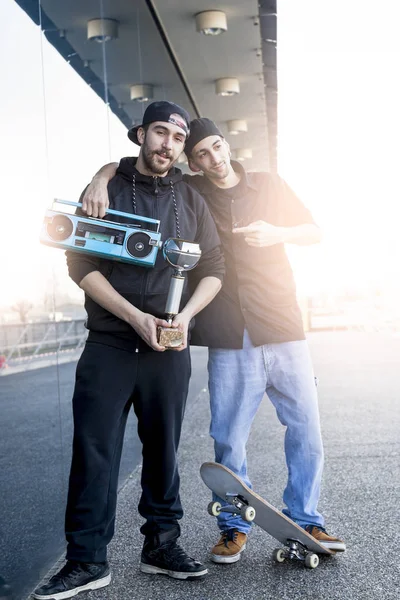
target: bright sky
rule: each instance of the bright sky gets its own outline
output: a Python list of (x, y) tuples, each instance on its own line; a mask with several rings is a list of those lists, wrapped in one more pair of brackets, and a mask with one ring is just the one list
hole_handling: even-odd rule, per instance
[(333, 0), (278, 1), (279, 148), (280, 170), (311, 209), (325, 236), (324, 244), (297, 253), (295, 264), (299, 288), (309, 292), (321, 290), (336, 290), (343, 285), (368, 291), (377, 285), (387, 289), (399, 288), (400, 258), (400, 237), (398, 233), (400, 216), (399, 151), (400, 129), (400, 37), (397, 30), (400, 20), (400, 2), (392, 0)]
[[(311, 210), (324, 231), (325, 240), (319, 247), (291, 251), (300, 293), (334, 291), (344, 286), (367, 290), (374, 286), (398, 287), (400, 252), (398, 225), (400, 215), (398, 173), (400, 126), (399, 35), (400, 3), (390, 0), (307, 1), (278, 0), (279, 147), (280, 171)], [(127, 140), (125, 127), (111, 114), (111, 148), (108, 144), (106, 107), (47, 42), (43, 43), (48, 159), (46, 155), (46, 145), (40, 31), (12, 0), (3, 0), (0, 5), (0, 50), (2, 58), (2, 94), (0, 98), (0, 161), (3, 172), (0, 250), (1, 255), (0, 276), (1, 285), (0, 306), (5, 306), (23, 297), (36, 301), (42, 299), (54, 275), (73, 296), (79, 293), (73, 283), (66, 283), (63, 252), (40, 246), (38, 237), (44, 211), (54, 197), (76, 200), (90, 177), (102, 163), (133, 153), (133, 145)]]

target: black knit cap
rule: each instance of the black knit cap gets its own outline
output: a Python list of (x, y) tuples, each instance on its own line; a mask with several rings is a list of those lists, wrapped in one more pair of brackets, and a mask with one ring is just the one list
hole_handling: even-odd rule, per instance
[[(171, 123), (181, 128), (188, 137), (189, 131), (189, 127), (190, 117), (187, 111), (178, 105), (174, 103), (166, 101), (157, 101), (150, 104), (146, 109), (143, 116), (143, 121), (141, 125), (138, 125), (132, 128), (128, 132), (128, 136), (131, 141), (140, 146), (137, 136), (137, 132), (140, 127), (158, 121)], [(171, 115), (178, 115), (182, 118), (180, 119)]]
[(194, 147), (201, 141), (206, 138), (210, 136), (217, 135), (223, 138), (224, 137), (221, 132), (213, 121), (205, 117), (192, 120), (190, 124), (190, 135), (186, 141), (185, 148), (184, 150), (187, 156), (189, 157)]

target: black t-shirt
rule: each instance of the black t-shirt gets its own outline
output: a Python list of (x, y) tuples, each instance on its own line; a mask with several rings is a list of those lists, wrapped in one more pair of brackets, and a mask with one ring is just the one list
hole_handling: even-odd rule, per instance
[(248, 330), (253, 343), (258, 346), (268, 343), (293, 341), (305, 339), (301, 314), (297, 301), (293, 274), (283, 243), (261, 248), (249, 247), (242, 234), (232, 234), (232, 228), (248, 225), (260, 219), (276, 226), (289, 227), (314, 222), (310, 213), (286, 183), (279, 176), (269, 173), (246, 173), (240, 164), (233, 161), (232, 165), (241, 178), (239, 184), (229, 189), (220, 189), (203, 176), (185, 177), (186, 181), (195, 187), (205, 199), (216, 223), (224, 251), (226, 272), (222, 289), (214, 300), (197, 316), (191, 344), (223, 348), (242, 348), (244, 328)]
[(214, 186), (213, 195), (214, 199), (212, 213), (214, 220), (218, 225), (217, 227), (224, 253), (226, 266), (230, 271), (225, 277), (226, 282), (235, 282), (235, 288), (237, 287), (237, 283), (235, 261), (233, 242), (234, 235), (232, 232), (232, 218), (231, 211), (232, 199), (238, 200), (246, 194), (246, 181), (242, 178), (237, 185), (228, 189), (222, 189)]

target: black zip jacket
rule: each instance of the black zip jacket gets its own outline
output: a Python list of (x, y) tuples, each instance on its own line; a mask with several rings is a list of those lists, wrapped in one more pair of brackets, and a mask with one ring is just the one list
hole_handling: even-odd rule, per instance
[[(202, 255), (198, 265), (186, 274), (186, 281), (182, 297), (181, 308), (185, 305), (200, 280), (207, 276), (214, 276), (222, 281), (224, 272), (224, 261), (216, 228), (208, 208), (199, 193), (182, 180), (182, 175), (180, 169), (172, 168), (166, 177), (153, 177), (140, 174), (135, 167), (136, 159), (124, 158), (120, 163), (115, 177), (109, 182), (108, 189), (111, 209), (134, 214), (134, 202), (138, 215), (160, 220), (161, 240), (165, 241), (169, 237), (180, 237), (200, 244)], [(165, 308), (171, 277), (173, 270), (164, 259), (160, 249), (154, 267), (143, 267), (69, 251), (66, 253), (69, 275), (78, 285), (87, 274), (93, 271), (100, 271), (117, 291), (133, 305), (142, 311), (161, 318), (165, 317)], [(85, 294), (85, 308), (88, 314), (87, 327), (90, 331), (89, 340), (99, 341), (130, 350), (148, 351), (152, 349), (141, 339), (130, 325), (106, 310)], [(107, 220), (118, 222), (130, 222), (129, 220), (113, 215), (106, 215)], [(176, 202), (177, 216), (174, 209), (174, 197)]]

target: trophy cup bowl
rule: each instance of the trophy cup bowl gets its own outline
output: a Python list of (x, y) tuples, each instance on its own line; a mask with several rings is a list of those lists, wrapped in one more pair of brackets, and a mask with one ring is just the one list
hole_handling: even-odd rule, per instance
[[(174, 269), (170, 284), (165, 310), (166, 319), (169, 324), (172, 324), (173, 319), (179, 312), (181, 299), (185, 281), (184, 272), (193, 269), (199, 262), (201, 255), (201, 250), (199, 244), (178, 238), (168, 238), (163, 245), (163, 255), (165, 259)], [(182, 345), (183, 341), (183, 332), (175, 328), (169, 327), (158, 327), (158, 343), (167, 348), (176, 348)]]

